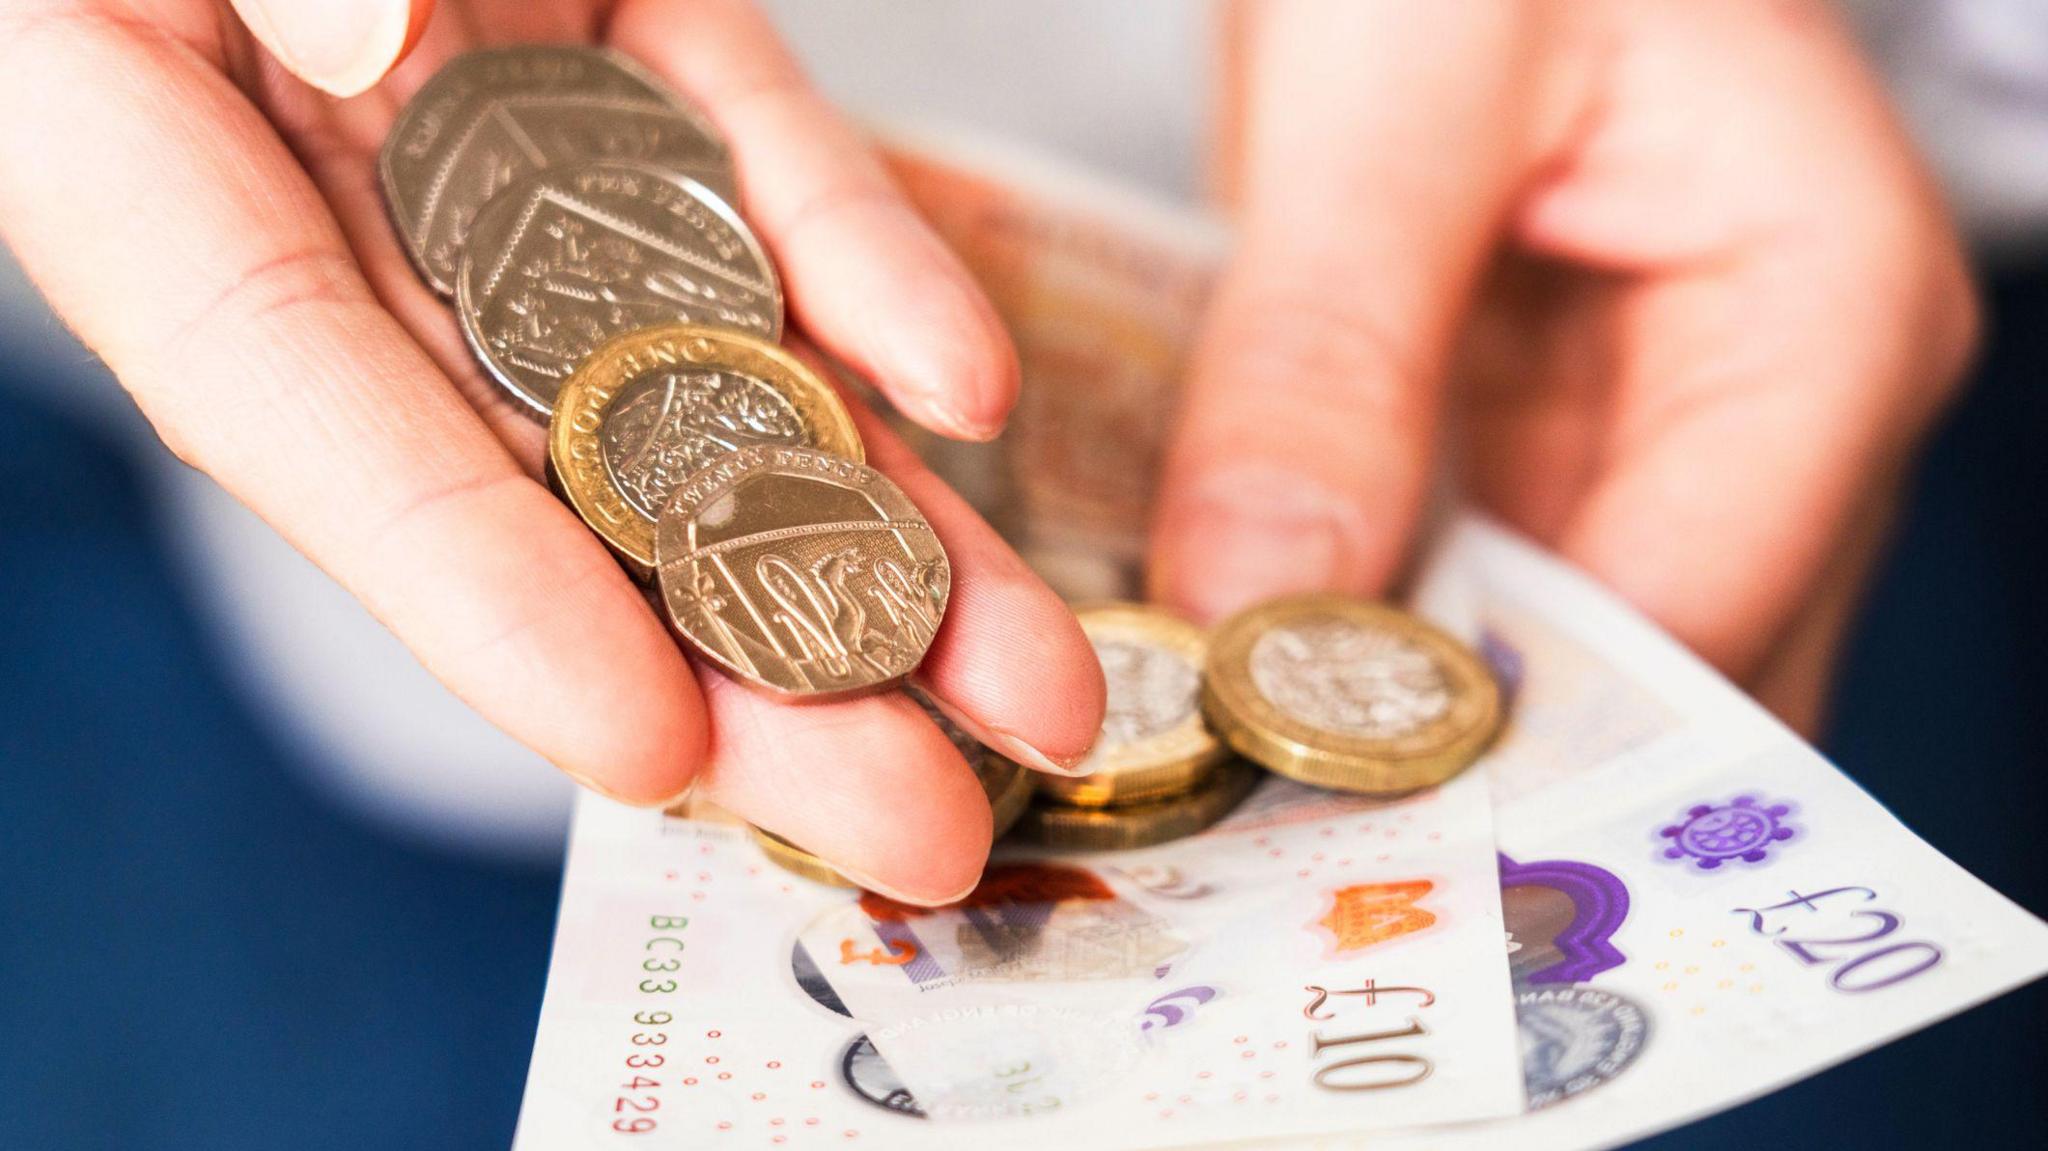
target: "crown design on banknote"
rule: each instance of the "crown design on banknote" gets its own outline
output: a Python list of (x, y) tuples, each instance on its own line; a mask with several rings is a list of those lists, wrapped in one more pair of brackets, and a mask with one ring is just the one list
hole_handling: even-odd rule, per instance
[(1742, 795), (1722, 805), (1701, 804), (1690, 807), (1683, 822), (1661, 828), (1658, 834), (1671, 842), (1662, 855), (1669, 860), (1690, 859), (1700, 870), (1715, 870), (1732, 859), (1755, 864), (1765, 860), (1770, 846), (1794, 838), (1795, 830), (1784, 822), (1792, 808), (1783, 802), (1766, 805), (1754, 796)]
[(1418, 905), (1420, 899), (1432, 890), (1433, 885), (1427, 879), (1356, 885), (1333, 891), (1331, 909), (1316, 923), (1330, 932), (1335, 940), (1335, 950), (1340, 953), (1362, 950), (1382, 942), (1429, 927), (1436, 921), (1436, 916)]

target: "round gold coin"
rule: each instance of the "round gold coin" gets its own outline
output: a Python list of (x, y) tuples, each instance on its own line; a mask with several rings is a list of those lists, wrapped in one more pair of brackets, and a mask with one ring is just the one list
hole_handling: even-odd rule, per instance
[(1406, 613), (1384, 605), (1332, 595), (1310, 594), (1268, 602), (1227, 619), (1212, 632), (1202, 704), (1212, 726), (1233, 749), (1279, 774), (1324, 788), (1372, 794), (1401, 793), (1443, 782), (1473, 762), (1495, 734), (1503, 717), (1500, 689), (1483, 659), (1451, 636)]
[(941, 623), (951, 590), (950, 566), (935, 533), (911, 500), (884, 475), (858, 462), (808, 448), (765, 445), (731, 451), (677, 485), (655, 528), (655, 555), (661, 594), (672, 626), (704, 655), (744, 682), (784, 695), (844, 694), (890, 684), (917, 668)]
[(1038, 789), (1066, 804), (1093, 807), (1131, 803), (1185, 793), (1197, 785), (1224, 755), (1226, 748), (1209, 733), (1200, 711), (1200, 691), (1207, 641), (1201, 629), (1160, 608), (1123, 602), (1079, 607), (1076, 614), (1101, 664), (1107, 688), (1107, 708), (1097, 744), (1080, 766), (1087, 774), (1073, 777), (1045, 775)]
[(773, 863), (803, 878), (833, 887), (850, 888), (859, 887), (820, 858), (777, 835), (754, 825), (750, 830), (754, 839)]
[(775, 345), (745, 335), (701, 326), (672, 324), (639, 329), (614, 338), (585, 360), (563, 385), (550, 426), (548, 463), (552, 482), (582, 518), (642, 581), (653, 579), (656, 522), (677, 486), (691, 475), (732, 452), (760, 444), (810, 447), (858, 462), (865, 458), (858, 432), (834, 389), (802, 362)]
[(1183, 838), (1207, 828), (1228, 814), (1248, 795), (1262, 774), (1257, 767), (1240, 759), (1219, 763), (1194, 789), (1184, 795), (1115, 807), (1092, 808), (1069, 805), (1040, 797), (1028, 806), (1016, 828), (1021, 837), (1050, 847), (1079, 850), (1120, 850), (1151, 846)]

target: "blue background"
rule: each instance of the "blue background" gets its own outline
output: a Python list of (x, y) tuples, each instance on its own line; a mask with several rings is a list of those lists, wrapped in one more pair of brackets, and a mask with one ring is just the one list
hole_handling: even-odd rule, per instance
[[(318, 799), (226, 686), (216, 653), (177, 593), (145, 492), (116, 444), (0, 388), (0, 913), (0, 1149), (505, 1147), (512, 1130), (541, 994), (559, 876), (422, 851), (357, 823)], [(2048, 633), (2048, 456), (2040, 449), (2048, 428), (2048, 280), (2016, 277), (1993, 291), (1996, 340), (1974, 388), (1927, 456), (1901, 537), (1866, 611), (1847, 662), (1826, 750), (1937, 847), (2039, 915), (2047, 911), (2048, 722), (2039, 657)], [(1761, 1101), (1651, 1142), (1653, 1146), (2042, 1147), (2048, 1117), (2048, 988), (2037, 985)]]

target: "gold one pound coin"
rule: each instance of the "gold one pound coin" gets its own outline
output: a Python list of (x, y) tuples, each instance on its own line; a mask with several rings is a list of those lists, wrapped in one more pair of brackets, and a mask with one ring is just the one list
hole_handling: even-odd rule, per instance
[(678, 484), (710, 463), (741, 448), (769, 444), (811, 447), (856, 461), (863, 460), (863, 447), (850, 415), (832, 387), (800, 361), (773, 344), (735, 333), (693, 325), (664, 325), (632, 331), (607, 342), (571, 375), (558, 395), (549, 437), (549, 463), (556, 486), (573, 508), (643, 582), (653, 578), (656, 522)]
[(1495, 734), (1503, 714), (1499, 688), (1482, 658), (1449, 635), (1401, 611), (1380, 604), (1331, 595), (1311, 594), (1267, 602), (1228, 619), (1212, 632), (1203, 704), (1212, 726), (1232, 748), (1281, 775), (1324, 788), (1372, 794), (1400, 793), (1441, 783), (1472, 763)]
[(1091, 807), (1136, 802), (1185, 793), (1202, 781), (1226, 751), (1208, 731), (1200, 711), (1200, 690), (1207, 642), (1201, 629), (1158, 607), (1112, 603), (1079, 608), (1076, 614), (1101, 664), (1107, 687), (1107, 709), (1096, 747), (1080, 766), (1087, 774), (1075, 777), (1047, 775), (1037, 783), (1040, 790), (1066, 804)]

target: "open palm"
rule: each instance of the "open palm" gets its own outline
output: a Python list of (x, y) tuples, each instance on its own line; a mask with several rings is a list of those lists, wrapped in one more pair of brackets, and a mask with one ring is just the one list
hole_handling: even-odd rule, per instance
[[(972, 884), (988, 845), (989, 815), (979, 785), (943, 735), (900, 694), (801, 706), (777, 703), (694, 669), (604, 547), (538, 483), (545, 433), (474, 366), (445, 304), (415, 277), (379, 201), (374, 161), (400, 106), (436, 68), (464, 49), (507, 42), (604, 42), (638, 59), (698, 103), (731, 142), (746, 212), (780, 265), (796, 326), (934, 431), (979, 438), (999, 429), (1017, 390), (1014, 355), (985, 300), (909, 209), (858, 137), (810, 90), (764, 20), (744, 4), (710, 0), (473, 0), (415, 5), (390, 28), (390, 58), (417, 37), (403, 63), (333, 87), (369, 90), (341, 100), (298, 80), (217, 0), (0, 0), (0, 91), (12, 112), (0, 122), (0, 229), (60, 313), (115, 370), (174, 452), (218, 479), (357, 595), (435, 673), (483, 714), (589, 785), (634, 802), (661, 802), (695, 783), (720, 804), (805, 845), (878, 888), (923, 902), (959, 895)], [(1041, 770), (1075, 763), (1092, 741), (1102, 711), (1102, 680), (1084, 638), (1056, 597), (868, 413), (856, 412), (870, 457), (928, 513), (956, 568), (952, 607), (920, 675), (935, 695), (985, 741)]]

